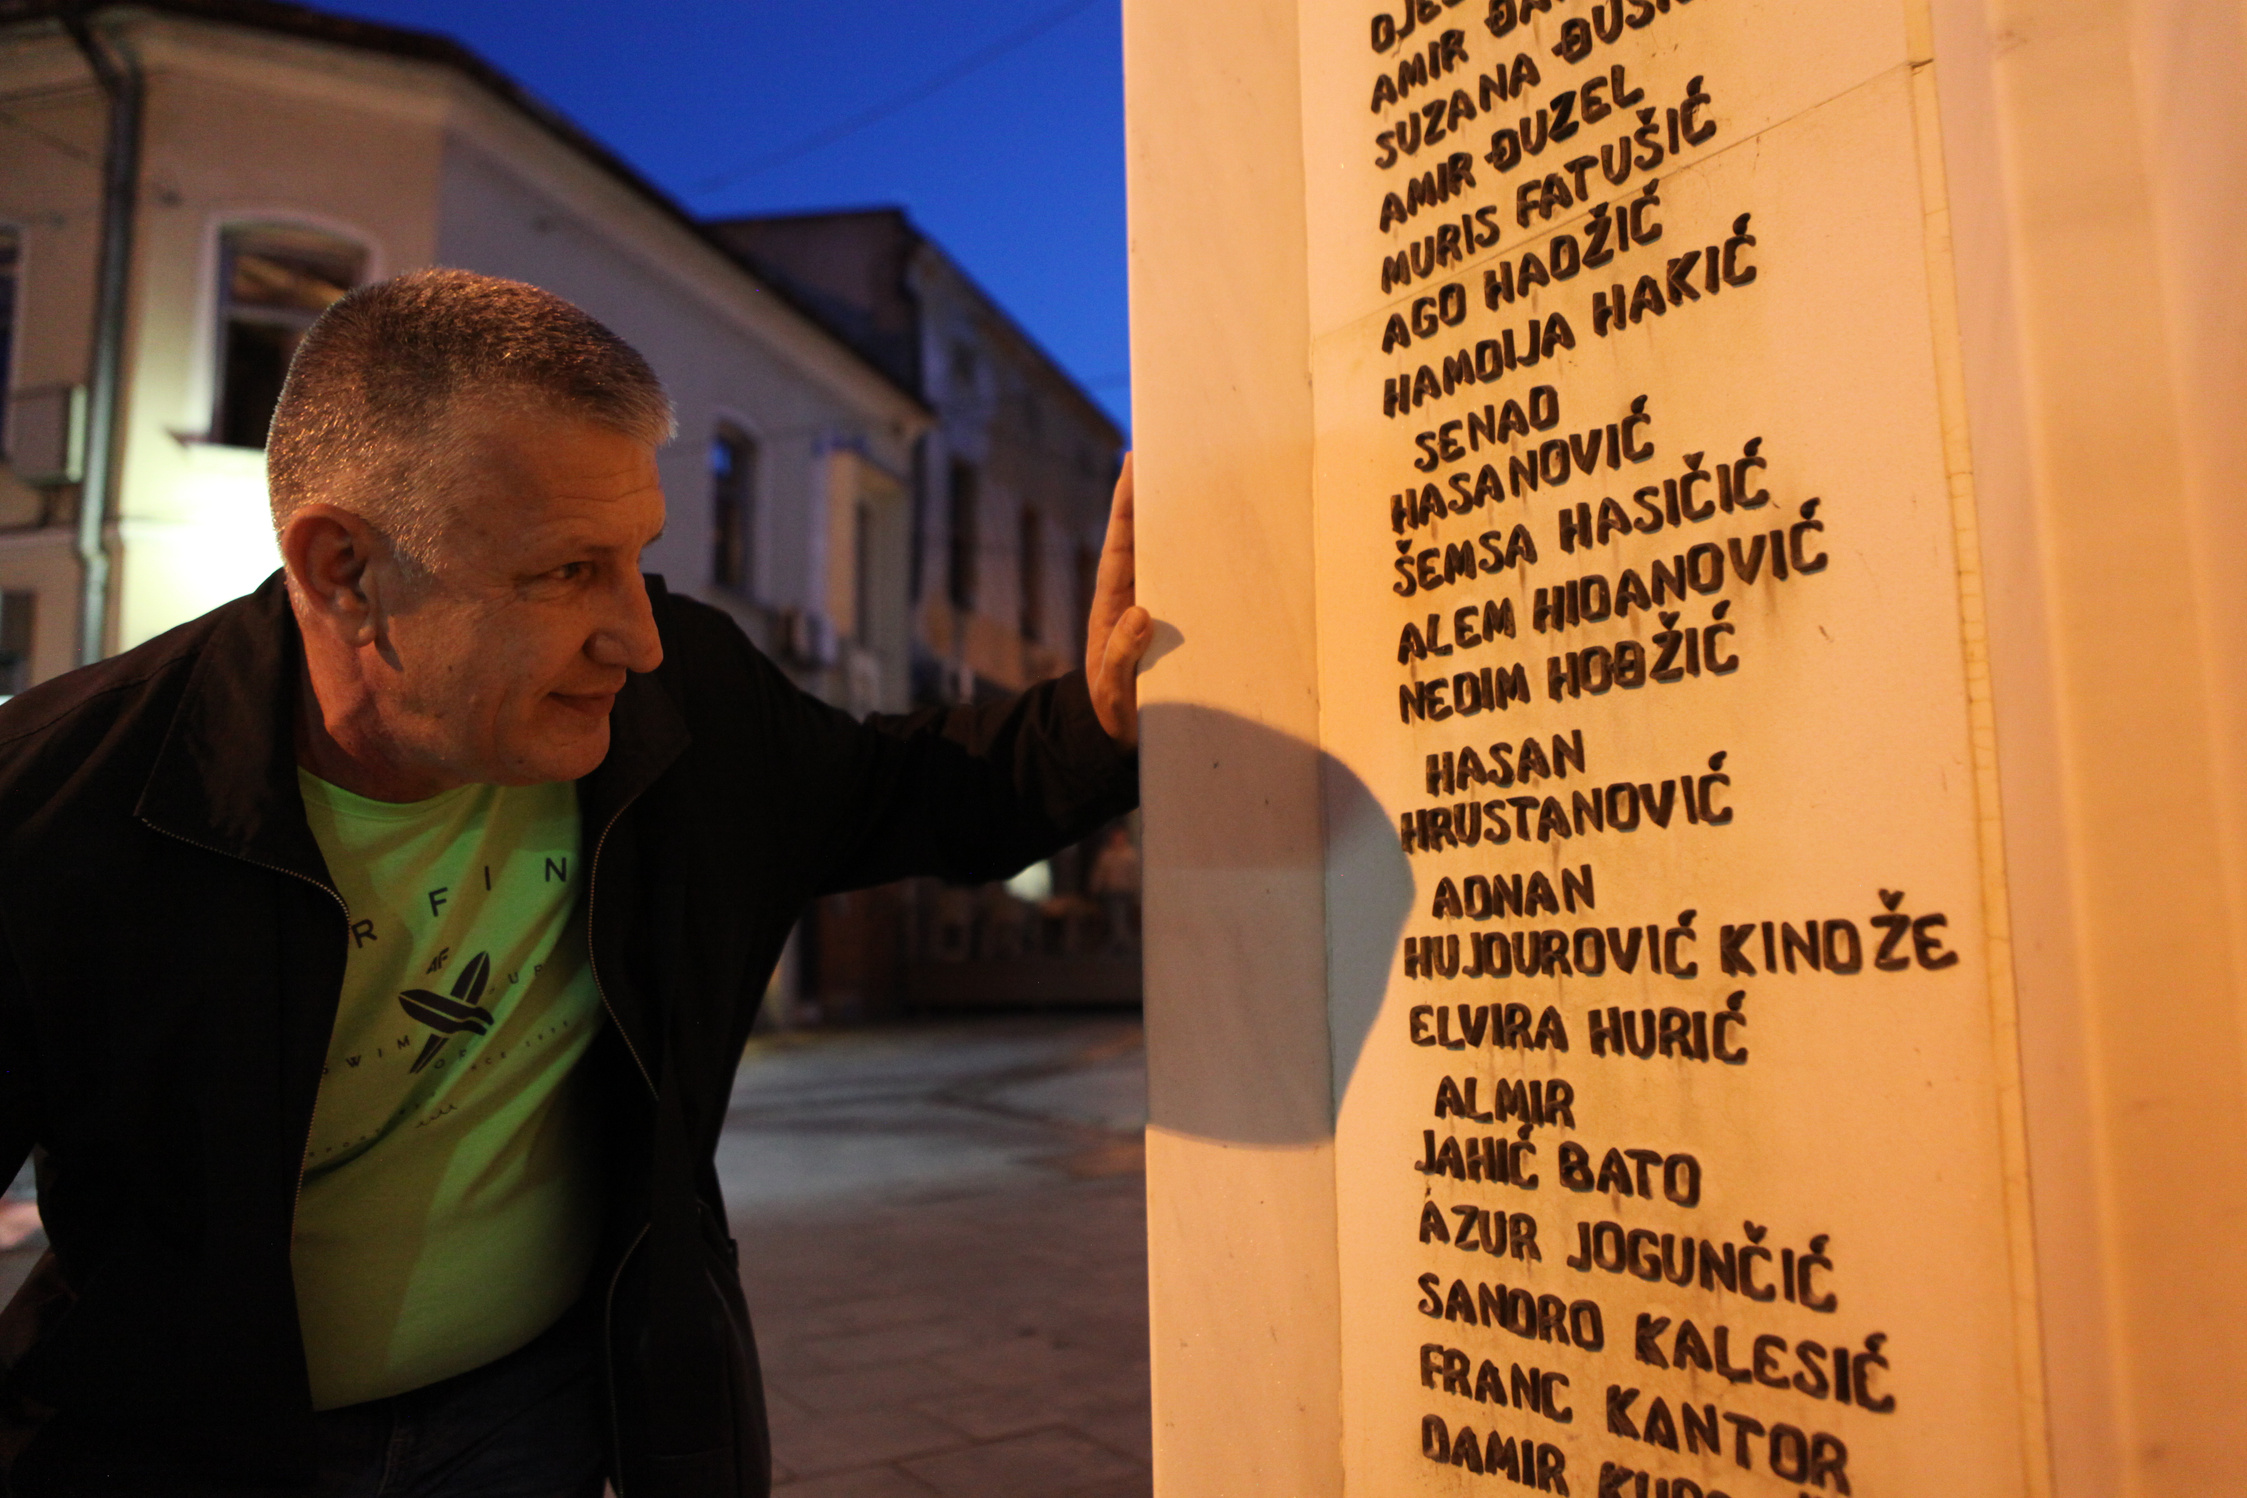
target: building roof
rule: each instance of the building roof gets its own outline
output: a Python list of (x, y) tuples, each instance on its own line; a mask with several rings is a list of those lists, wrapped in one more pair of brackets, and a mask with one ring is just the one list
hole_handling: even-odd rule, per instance
[(878, 360), (871, 359), (787, 285), (756, 274), (735, 248), (600, 141), (464, 45), (444, 35), (350, 18), (279, 0), (129, 0), (115, 4), (86, 4), (84, 0), (0, 0), (0, 27), (60, 19), (74, 11), (89, 15), (153, 13), (236, 26), (442, 66), (461, 74), (529, 119), (734, 265), (847, 350), (919, 410), (928, 410), (915, 381), (901, 380)]
[(928, 399), (919, 343), (919, 312), (910, 282), (911, 261), (924, 240), (900, 207), (883, 207), (825, 213), (739, 217), (709, 221), (709, 231), (764, 279), (784, 287), (862, 355)]
[[(925, 251), (941, 257), (950, 274), (968, 288), (1006, 335), (1076, 399), (1084, 414), (1120, 447), (1125, 438), (1108, 413), (1024, 328), (897, 205), (819, 212), (745, 216), (708, 221), (708, 230), (766, 281), (783, 288), (869, 361), (880, 365), (927, 401), (917, 342), (918, 307), (907, 273), (914, 257)], [(840, 252), (846, 244), (860, 252), (855, 256)]]

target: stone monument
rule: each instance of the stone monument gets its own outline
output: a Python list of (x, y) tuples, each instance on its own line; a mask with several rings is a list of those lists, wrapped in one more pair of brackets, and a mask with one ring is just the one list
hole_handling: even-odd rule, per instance
[(1144, 679), (1156, 1491), (1165, 1498), (1540, 1491), (1589, 1498), (1946, 1498), (2238, 1491), (2247, 1365), (2247, 824), (2247, 525), (2226, 498), (2247, 455), (2247, 312), (2228, 272), (2247, 220), (2247, 48), (2237, 7), (2123, 0), (1126, 0), (1141, 595), (1162, 627)]

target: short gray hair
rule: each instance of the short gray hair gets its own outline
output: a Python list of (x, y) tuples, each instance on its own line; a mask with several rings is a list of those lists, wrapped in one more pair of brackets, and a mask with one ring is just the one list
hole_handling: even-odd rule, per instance
[(656, 375), (636, 350), (580, 308), (535, 286), (455, 269), (429, 269), (358, 288), (329, 307), (306, 333), (293, 359), (268, 432), (268, 493), (277, 533), (306, 502), (327, 502), (364, 518), (385, 534), (409, 564), (425, 570), (433, 564), (463, 439), (449, 418), (463, 399), (515, 401), (592, 421), (657, 446), (675, 434), (673, 410)]

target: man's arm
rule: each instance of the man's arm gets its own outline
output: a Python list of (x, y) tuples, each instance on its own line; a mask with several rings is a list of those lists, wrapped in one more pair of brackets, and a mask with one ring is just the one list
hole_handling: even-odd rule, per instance
[(848, 723), (855, 741), (847, 750), (851, 788), (840, 798), (846, 823), (818, 880), (821, 892), (867, 887), (909, 875), (934, 874), (962, 883), (1003, 878), (1077, 840), (1137, 805), (1137, 752), (1120, 747), (1103, 728), (1082, 672), (1073, 672), (1003, 702)]
[(1117, 483), (1087, 626), (1086, 669), (1032, 688), (1008, 702), (930, 710), (858, 723), (806, 696), (799, 698), (805, 732), (797, 741), (818, 758), (805, 772), (834, 788), (827, 803), (840, 813), (817, 884), (822, 891), (860, 888), (919, 873), (972, 882), (1004, 877), (1076, 840), (1137, 804), (1136, 669), (1151, 633), (1148, 615), (1135, 604), (1132, 471), (1128, 456)]

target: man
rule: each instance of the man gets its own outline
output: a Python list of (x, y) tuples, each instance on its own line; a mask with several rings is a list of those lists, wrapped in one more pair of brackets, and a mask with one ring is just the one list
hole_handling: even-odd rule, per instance
[(857, 724), (793, 687), (720, 612), (670, 594), (637, 561), (665, 524), (654, 453), (672, 431), (668, 401), (640, 356), (579, 310), (530, 286), (435, 270), (354, 292), (307, 333), (273, 419), (267, 466), (284, 570), (256, 593), (119, 657), (39, 687), (0, 709), (0, 1180), (37, 1145), (51, 1253), (0, 1320), (0, 1449), (14, 1494), (597, 1495), (607, 1474), (624, 1498), (765, 1493), (770, 1468), (757, 1366), (712, 1158), (737, 1059), (790, 925), (813, 896), (924, 872), (975, 881), (1008, 875), (1135, 803), (1135, 670), (1149, 627), (1132, 600), (1130, 477), (1120, 482), (1088, 631), (1087, 668), (1003, 706)]

